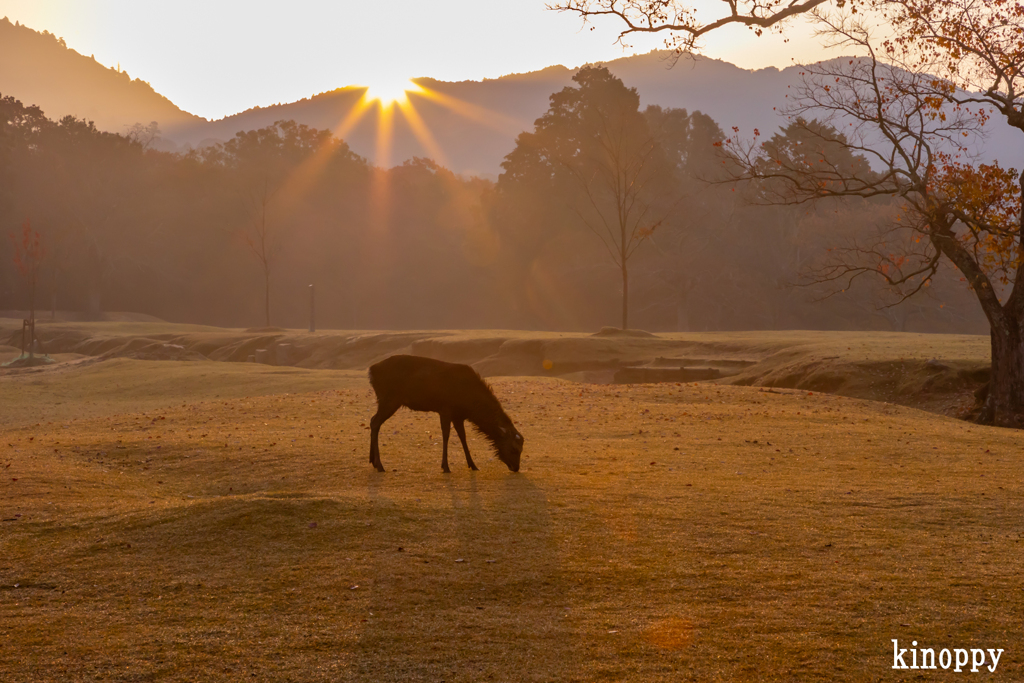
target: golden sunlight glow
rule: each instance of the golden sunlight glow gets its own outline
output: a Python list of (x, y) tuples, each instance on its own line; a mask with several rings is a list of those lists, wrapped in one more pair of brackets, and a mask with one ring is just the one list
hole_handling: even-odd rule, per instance
[(412, 81), (407, 79), (398, 79), (390, 81), (382, 81), (368, 87), (364, 97), (369, 102), (379, 102), (382, 108), (389, 108), (396, 104), (403, 107), (408, 101), (407, 93), (421, 91), (420, 87)]
[(530, 129), (532, 122), (519, 120), (501, 113), (467, 102), (441, 92), (420, 87), (417, 91), (409, 93), (422, 97), (448, 109), (459, 116), (473, 121), (499, 132), (514, 135), (521, 131)]
[[(419, 85), (409, 80), (399, 80), (371, 87), (349, 86), (354, 90), (364, 90), (339, 123), (330, 129), (337, 139), (344, 139), (365, 120), (375, 129), (375, 166), (385, 171), (389, 168), (397, 129), (411, 133), (430, 157), (442, 166), (448, 167), (446, 155), (424, 119), (417, 110), (417, 106), (428, 102), (441, 107), (459, 116), (501, 131), (513, 133), (524, 129), (527, 125), (508, 116)], [(315, 184), (336, 148), (326, 144), (322, 149), (307, 159), (289, 175), (279, 193), (284, 206), (290, 207), (298, 203)], [(374, 186), (371, 192), (373, 224), (384, 226), (387, 222), (390, 190), (388, 174), (375, 174)]]
[(448, 166), (448, 161), (446, 156), (443, 152), (427, 126), (410, 101), (407, 106), (398, 105), (400, 110), (413, 133), (422, 146), (427, 150), (433, 160), (443, 166)]

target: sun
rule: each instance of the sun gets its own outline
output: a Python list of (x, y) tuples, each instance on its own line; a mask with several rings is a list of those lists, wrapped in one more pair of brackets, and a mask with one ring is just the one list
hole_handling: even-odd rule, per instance
[(364, 97), (368, 103), (379, 102), (382, 108), (389, 108), (395, 104), (402, 106), (408, 102), (407, 92), (418, 92), (422, 89), (415, 83), (408, 79), (380, 80), (372, 85), (368, 86)]

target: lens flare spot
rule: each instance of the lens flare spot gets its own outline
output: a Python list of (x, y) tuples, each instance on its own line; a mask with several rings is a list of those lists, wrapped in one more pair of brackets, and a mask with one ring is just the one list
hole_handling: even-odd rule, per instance
[(652, 623), (644, 632), (645, 639), (663, 650), (676, 651), (684, 649), (689, 646), (694, 636), (694, 625), (690, 620), (679, 618), (669, 618)]

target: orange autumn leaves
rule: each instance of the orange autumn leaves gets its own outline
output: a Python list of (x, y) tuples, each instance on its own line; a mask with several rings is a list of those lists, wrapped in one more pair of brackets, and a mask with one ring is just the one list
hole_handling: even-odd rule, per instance
[(1021, 261), (1019, 238), (1021, 207), (1021, 190), (1018, 170), (1011, 168), (1003, 168), (997, 164), (966, 164), (946, 154), (937, 154), (927, 191), (940, 205), (939, 210), (952, 213), (963, 227), (957, 233), (958, 239), (977, 256), (978, 265), (1003, 284), (1009, 284)]
[(940, 75), (966, 90), (988, 90), (993, 86), (1007, 94), (1014, 89), (1014, 81), (1019, 78), (1022, 59), (1021, 43), (1024, 20), (1024, 5), (1015, 0), (875, 0), (886, 18), (896, 30), (896, 35), (885, 44), (890, 57)]
[(20, 274), (26, 278), (33, 277), (38, 271), (41, 262), (45, 254), (45, 250), (40, 233), (31, 229), (31, 220), (27, 219), (23, 225), (20, 240), (13, 232), (9, 235), (14, 251), (13, 261)]

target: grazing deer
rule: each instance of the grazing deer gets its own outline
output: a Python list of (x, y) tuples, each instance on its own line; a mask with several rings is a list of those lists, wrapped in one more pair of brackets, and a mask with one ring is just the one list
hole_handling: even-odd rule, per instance
[(518, 472), (524, 441), (490, 388), (473, 368), (467, 365), (450, 363), (425, 357), (396, 355), (374, 364), (369, 370), (369, 380), (377, 396), (378, 410), (371, 420), (370, 463), (379, 471), (385, 471), (381, 463), (378, 441), (380, 426), (402, 406), (418, 411), (439, 413), (443, 440), (442, 472), (448, 473), (448, 443), (452, 423), (462, 443), (469, 469), (477, 470), (467, 444), (464, 422), (468, 420), (491, 442), (499, 459), (513, 472)]

